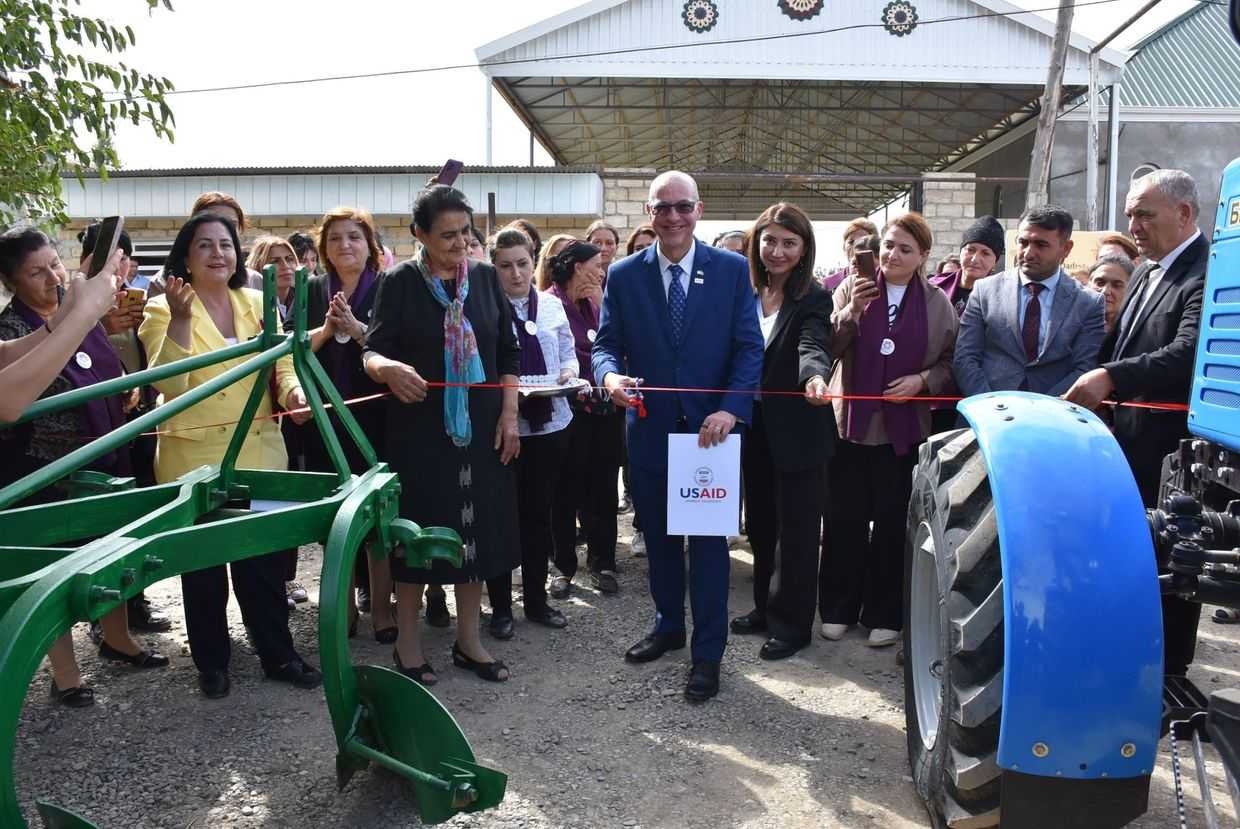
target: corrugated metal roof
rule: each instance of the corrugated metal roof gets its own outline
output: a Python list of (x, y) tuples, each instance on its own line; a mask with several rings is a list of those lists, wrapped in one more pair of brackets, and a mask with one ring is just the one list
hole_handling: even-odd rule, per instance
[(1122, 107), (1240, 108), (1240, 48), (1230, 36), (1227, 6), (1202, 2), (1137, 44), (1137, 51), (1128, 62), (1121, 88)]

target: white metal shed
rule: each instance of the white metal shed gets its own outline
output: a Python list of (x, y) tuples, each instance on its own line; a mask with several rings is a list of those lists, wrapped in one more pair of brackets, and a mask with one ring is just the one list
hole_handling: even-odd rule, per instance
[[(1000, 0), (594, 0), (475, 50), (491, 89), (499, 90), (558, 164), (681, 169), (713, 173), (703, 186), (706, 205), (752, 215), (779, 197), (793, 197), (821, 219), (866, 214), (908, 188), (908, 177), (945, 168), (1035, 116), (1048, 65), (1053, 24)], [(1073, 35), (1064, 78), (1070, 98), (1087, 86), (1089, 40)], [(1101, 85), (1118, 83), (1126, 56), (1112, 50), (1101, 51)]]

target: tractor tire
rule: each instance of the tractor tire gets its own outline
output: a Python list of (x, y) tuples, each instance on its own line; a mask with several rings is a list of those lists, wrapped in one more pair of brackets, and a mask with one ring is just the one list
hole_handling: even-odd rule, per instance
[(935, 824), (957, 829), (980, 829), (1000, 826), (1000, 771), (996, 762), (1002, 712), (1004, 637), (1003, 581), (995, 512), (983, 457), (972, 429), (963, 429), (931, 436), (922, 447), (914, 476), (906, 539), (904, 597), (905, 706), (909, 759), (915, 785)]

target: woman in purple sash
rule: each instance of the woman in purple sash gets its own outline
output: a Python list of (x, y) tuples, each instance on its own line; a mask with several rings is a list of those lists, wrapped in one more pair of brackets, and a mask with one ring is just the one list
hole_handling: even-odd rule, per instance
[(931, 228), (918, 213), (907, 213), (892, 220), (884, 229), (876, 281), (856, 273), (845, 278), (833, 294), (835, 335), (830, 350), (837, 359), (829, 385), (841, 439), (829, 471), (829, 499), (821, 569), (825, 572), (819, 598), (823, 637), (836, 640), (858, 621), (870, 631), (868, 643), (872, 648), (895, 644), (902, 628), (903, 554), (906, 516), (918, 446), (930, 432), (930, 407), (912, 398), (939, 395), (949, 384), (958, 317), (944, 293), (927, 282), (923, 271), (932, 246)]
[[(362, 363), (363, 347), (371, 320), (383, 256), (371, 215), (361, 208), (339, 207), (324, 215), (317, 230), (319, 260), (324, 266), (326, 273), (309, 278), (307, 285), (307, 326), (313, 331), (311, 347), (344, 400), (383, 394), (386, 390), (367, 375)], [(369, 596), (373, 637), (383, 645), (396, 642), (397, 629), (391, 602), (392, 582), (388, 558), (371, 562), (363, 552), (358, 556), (354, 579), (363, 597)], [(349, 409), (376, 451), (382, 454), (385, 443), (385, 401), (380, 397), (350, 405)], [(309, 424), (304, 430), (306, 466), (308, 471), (335, 472), (334, 467), (317, 427)], [(348, 439), (337, 414), (328, 411), (329, 423), (338, 436), (351, 472), (362, 475), (369, 467), (352, 440)], [(355, 619), (349, 630), (355, 630)]]
[[(553, 531), (555, 542), (555, 563), (560, 574), (551, 581), (551, 596), (562, 599), (569, 595), (578, 564), (575, 547), (577, 512), (582, 512), (582, 524), (587, 536), (587, 562), (592, 587), (604, 593), (615, 593), (619, 589), (616, 573), (617, 509), (618, 505), (617, 478), (623, 457), (624, 414), (598, 393), (574, 402), (574, 417), (569, 427), (570, 445), (553, 512)], [(591, 366), (591, 351), (599, 325), (598, 289), (603, 275), (600, 250), (589, 242), (573, 241), (549, 262), (552, 295), (561, 302), (572, 331), (579, 366)]]
[[(552, 528), (552, 506), (569, 443), (568, 427), (574, 416), (566, 398), (530, 397), (520, 400), (518, 422), (521, 446), (516, 469), (524, 611), (527, 620), (553, 628), (562, 628), (568, 623), (562, 613), (548, 605), (546, 586), (549, 559), (553, 551)], [(539, 292), (531, 283), (534, 267), (533, 243), (523, 232), (511, 227), (499, 232), (490, 256), (513, 312), (513, 328), (520, 344), (520, 377), (525, 378), (546, 378), (545, 382), (563, 384), (578, 377), (579, 365), (572, 330), (560, 300), (552, 294)], [(503, 640), (511, 637), (513, 630), (512, 597), (512, 574), (511, 570), (486, 581), (492, 607), (491, 634)]]
[[(137, 391), (90, 401), (80, 407), (50, 414), (0, 432), (0, 486), (8, 485), (125, 424), (127, 410), (137, 403)], [(0, 340), (11, 341), (55, 325), (66, 273), (50, 238), (35, 228), (19, 228), (0, 235), (0, 280), (13, 294), (13, 299), (0, 315)], [(101, 324), (94, 325), (42, 398), (117, 378), (125, 372)], [(144, 668), (166, 667), (169, 659), (137, 643), (128, 632), (126, 604), (102, 617), (103, 639), (99, 651), (101, 658)], [(56, 641), (49, 652), (53, 675), (51, 693), (54, 699), (74, 708), (93, 704), (93, 690), (83, 685), (74, 657), (72, 634), (67, 632)], [(131, 475), (128, 444), (92, 462), (88, 469), (120, 477)], [(57, 483), (35, 494), (17, 506), (46, 503), (63, 499), (67, 495)]]

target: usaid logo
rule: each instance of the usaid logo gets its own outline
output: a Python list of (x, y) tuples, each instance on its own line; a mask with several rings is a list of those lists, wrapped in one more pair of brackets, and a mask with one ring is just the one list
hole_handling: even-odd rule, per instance
[(707, 466), (702, 466), (694, 470), (693, 475), (694, 486), (680, 487), (679, 493), (682, 500), (693, 502), (711, 502), (727, 498), (727, 488), (710, 486), (714, 481), (714, 474), (712, 468)]

